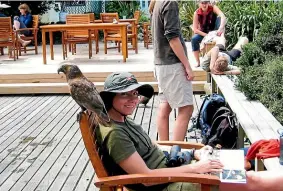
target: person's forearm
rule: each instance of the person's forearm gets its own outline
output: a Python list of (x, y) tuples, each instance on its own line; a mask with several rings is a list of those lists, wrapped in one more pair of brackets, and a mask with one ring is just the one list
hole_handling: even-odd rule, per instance
[(220, 27), (219, 28), (223, 30), (225, 27), (226, 21), (226, 17), (223, 15), (219, 16), (221, 17)]
[(179, 38), (180, 37), (178, 37), (171, 39), (169, 42), (169, 43), (172, 49), (183, 65), (184, 65), (185, 69), (191, 69), (190, 64), (186, 55), (184, 51), (183, 47)]
[(242, 72), (238, 69), (233, 69), (235, 70), (225, 71), (224, 74), (229, 75), (238, 75)]
[(204, 37), (205, 36), (208, 34), (198, 29), (194, 29), (194, 33), (197, 34), (198, 34)]

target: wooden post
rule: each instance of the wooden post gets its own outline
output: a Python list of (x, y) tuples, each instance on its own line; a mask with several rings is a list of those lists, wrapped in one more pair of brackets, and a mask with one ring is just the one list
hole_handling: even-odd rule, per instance
[(45, 29), (42, 29), (42, 46), (43, 52), (42, 50), (43, 54), (43, 64), (46, 64), (47, 63), (46, 56), (46, 33)]

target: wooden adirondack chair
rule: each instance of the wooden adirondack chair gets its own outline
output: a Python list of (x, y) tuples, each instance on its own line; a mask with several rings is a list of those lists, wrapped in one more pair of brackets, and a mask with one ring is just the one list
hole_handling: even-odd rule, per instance
[[(197, 183), (201, 184), (201, 191), (209, 191), (212, 187), (217, 189), (220, 182), (219, 178), (215, 176), (209, 175), (205, 175), (188, 173), (164, 174), (157, 174), (153, 175), (145, 174), (134, 174), (115, 176), (109, 176), (101, 161), (101, 157), (104, 157), (99, 155), (99, 149), (96, 143), (95, 134), (95, 127), (89, 127), (92, 123), (94, 115), (87, 113), (82, 113), (80, 121), (80, 128), (83, 140), (91, 162), (96, 174), (95, 185), (97, 187), (104, 191), (123, 190), (123, 186), (128, 184), (151, 183), (177, 182), (186, 182)], [(158, 144), (167, 145), (174, 145), (178, 144), (184, 148), (199, 148), (204, 145), (198, 144), (190, 144), (183, 142), (169, 142), (163, 141)]]
[(12, 48), (14, 59), (14, 60), (18, 59), (17, 43), (16, 40), (15, 34), (12, 28), (12, 24), (11, 19), (10, 17), (1, 17), (0, 20), (0, 39), (1, 55), (2, 53), (4, 54), (3, 48), (5, 47), (9, 47)]
[(34, 41), (34, 47), (32, 48), (25, 47), (21, 47), (21, 45), (22, 44), (18, 43), (19, 54), (21, 57), (21, 51), (24, 51), (25, 54), (28, 51), (35, 51), (35, 54), (38, 54), (38, 49), (37, 36), (39, 21), (39, 15), (32, 15), (33, 19), (32, 24), (32, 28), (24, 28), (16, 30), (17, 37), (20, 31), (24, 31), (28, 30), (32, 31), (32, 35), (30, 36), (21, 36), (21, 40), (22, 39), (26, 41), (30, 40), (33, 41)]

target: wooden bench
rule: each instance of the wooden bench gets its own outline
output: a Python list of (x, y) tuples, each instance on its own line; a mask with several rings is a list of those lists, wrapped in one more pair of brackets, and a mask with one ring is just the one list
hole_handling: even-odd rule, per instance
[[(283, 127), (266, 108), (261, 102), (257, 101), (249, 101), (243, 93), (235, 89), (233, 82), (225, 75), (211, 75), (211, 87), (212, 91), (223, 95), (231, 110), (235, 113), (239, 123), (239, 130), (238, 147), (244, 147), (244, 135), (246, 135), (252, 143), (262, 139), (278, 139), (279, 135), (276, 131)], [(279, 170), (283, 171), (283, 167), (279, 163), (279, 157), (262, 160), (256, 160), (256, 170), (263, 170), (263, 163), (267, 170)]]

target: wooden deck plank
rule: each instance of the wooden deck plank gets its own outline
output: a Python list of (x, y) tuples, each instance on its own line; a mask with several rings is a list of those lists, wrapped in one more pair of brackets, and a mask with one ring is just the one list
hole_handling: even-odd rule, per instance
[(152, 140), (157, 140), (157, 126), (156, 121), (158, 109), (159, 102), (159, 98), (156, 94), (156, 96), (154, 96), (152, 107), (151, 119), (150, 128), (149, 135)]
[(149, 131), (149, 125), (151, 116), (151, 112), (152, 108), (151, 106), (153, 102), (153, 98), (151, 98), (146, 106), (142, 105), (144, 104), (139, 104), (140, 109), (144, 108), (142, 109), (144, 109), (143, 117), (141, 125), (144, 131), (147, 132)]
[[(93, 170), (89, 172), (86, 174), (91, 176), (89, 177), (82, 177), (84, 172), (87, 170), (88, 165), (90, 162), (86, 149), (84, 149), (84, 150), (78, 161), (72, 170), (68, 175), (67, 179), (62, 187), (61, 191), (66, 191), (75, 190), (76, 187), (78, 183), (81, 179), (89, 183), (92, 174), (93, 176), (94, 172), (94, 171), (92, 167), (93, 166), (89, 167), (89, 170)], [(86, 190), (85, 188), (84, 190)]]
[(11, 99), (11, 100), (8, 98), (7, 97), (6, 102), (1, 105), (0, 112), (1, 116), (0, 114), (0, 119), (4, 116), (6, 115), (2, 113), (5, 113), (3, 112), (9, 113), (8, 108), (11, 112), (13, 109), (13, 105), (17, 104), (19, 102), (23, 99), (24, 99), (24, 97), (26, 96), (18, 95), (14, 97), (17, 99)]
[(18, 113), (21, 109), (25, 107), (25, 105), (32, 101), (37, 98), (32, 98), (32, 96), (26, 96), (28, 97), (23, 97), (8, 105), (2, 109), (1, 108), (0, 117), (0, 124), (4, 124), (2, 123), (4, 122), (12, 116)]
[[(27, 174), (27, 176), (23, 176), (29, 166), (32, 165), (35, 160), (38, 156), (33, 154), (37, 153), (37, 154), (42, 152), (45, 147), (50, 148), (50, 141), (52, 141), (59, 129), (63, 127), (58, 125), (59, 122), (63, 123), (62, 119), (65, 115), (65, 112), (73, 106), (67, 101), (71, 101), (70, 96), (59, 108), (53, 111), (52, 115), (39, 126), (29, 136), (30, 139), (24, 139), (28, 141), (23, 142), (10, 153), (8, 158), (4, 160), (8, 162), (3, 163), (7, 165), (5, 171), (5, 175), (3, 172), (3, 177), (0, 178), (0, 180), (7, 178), (13, 173), (12, 175), (16, 177), (21, 177), (25, 178), (30, 177), (32, 173)], [(16, 169), (25, 169), (17, 173), (12, 172)], [(46, 137), (49, 137), (49, 140), (45, 140)], [(42, 158), (46, 159), (46, 155)], [(37, 166), (33, 165), (33, 169)], [(44, 151), (46, 152), (49, 150), (47, 149)], [(54, 136), (51, 139), (50, 136)], [(12, 164), (11, 161), (15, 161)], [(19, 167), (23, 165), (23, 168)], [(23, 140), (18, 140), (21, 141)]]
[(22, 114), (27, 114), (27, 111), (32, 108), (36, 104), (40, 101), (47, 98), (43, 97), (28, 97), (21, 102), (13, 106), (13, 108), (12, 112), (3, 112), (3, 115), (6, 115), (2, 117), (0, 121), (1, 126), (1, 130), (3, 130), (5, 126), (12, 122), (20, 116), (22, 116)]
[[(78, 134), (78, 126), (74, 126), (75, 120), (70, 120), (71, 118), (75, 118), (78, 107), (73, 104), (69, 104), (63, 112), (61, 112), (57, 115), (46, 129), (46, 132), (41, 134), (37, 136), (38, 139), (36, 143), (38, 143), (36, 147), (32, 149), (32, 144), (30, 147), (29, 152), (31, 152), (22, 164), (25, 168), (25, 172), (21, 173), (21, 178), (16, 183), (11, 190), (20, 190), (30, 188), (27, 190), (34, 190), (29, 187), (31, 187), (35, 189), (42, 179), (59, 157), (64, 150), (69, 147), (65, 145), (67, 145), (74, 139), (74, 134)], [(32, 165), (28, 163), (28, 160), (33, 160)]]
[[(74, 144), (75, 148), (71, 147), (71, 142), (68, 146), (69, 148), (65, 150), (65, 154), (61, 153), (64, 154), (58, 158), (48, 173), (48, 174), (45, 175), (45, 179), (41, 181), (41, 182), (37, 187), (41, 190), (60, 190), (63, 186), (69, 174), (80, 158), (85, 148), (84, 149), (84, 144), (82, 139), (79, 139), (79, 141), (77, 144), (74, 140)], [(25, 189), (26, 191), (33, 190), (27, 187)], [(78, 136), (79, 137), (81, 137), (81, 135), (79, 131)]]
[[(95, 173), (92, 165), (90, 161), (89, 161), (86, 167), (84, 172), (83, 173), (74, 190), (75, 191), (99, 191), (99, 189), (95, 187), (94, 183), (94, 179)], [(66, 191), (68, 191), (67, 189)]]
[[(0, 145), (0, 147), (1, 161), (2, 161), (4, 156), (8, 155), (11, 152), (21, 144), (22, 144), (25, 139), (26, 138), (31, 137), (30, 134), (36, 130), (40, 130), (41, 129), (39, 128), (44, 126), (44, 122), (53, 112), (55, 110), (65, 101), (66, 101), (67, 97), (65, 96), (66, 97), (61, 97), (61, 99), (55, 99), (54, 103), (48, 104), (52, 107), (47, 107), (40, 112), (37, 116), (33, 118), (24, 125), (17, 130), (13, 135), (9, 137), (9, 139)], [(57, 103), (59, 105), (53, 105)], [(2, 152), (5, 151), (4, 153)]]
[[(40, 119), (41, 115), (39, 116), (37, 116), (38, 113), (42, 113), (43, 109), (45, 112), (47, 107), (48, 109), (49, 104), (51, 104), (53, 100), (57, 100), (55, 98), (57, 97), (53, 96), (51, 97), (46, 97), (46, 99), (42, 99), (40, 103), (39, 101), (33, 108), (31, 108), (30, 112), (27, 111), (28, 115), (21, 119), (22, 118), (17, 118), (18, 120), (13, 121), (13, 122), (8, 125), (7, 125), (5, 129), (7, 129), (6, 133), (2, 136), (0, 141), (0, 145), (4, 142), (11, 136), (21, 135), (22, 130), (26, 128), (20, 128), (23, 127), (27, 127), (29, 126), (25, 124), (27, 124), (30, 122), (37, 122), (33, 119)], [(17, 121), (22, 120), (19, 122)], [(3, 128), (2, 132), (4, 130)], [(12, 140), (11, 138), (10, 140)]]
[(8, 96), (6, 97), (0, 96), (0, 109), (4, 108), (4, 107), (12, 102), (17, 99), (17, 96), (15, 96), (11, 95), (13, 96)]

